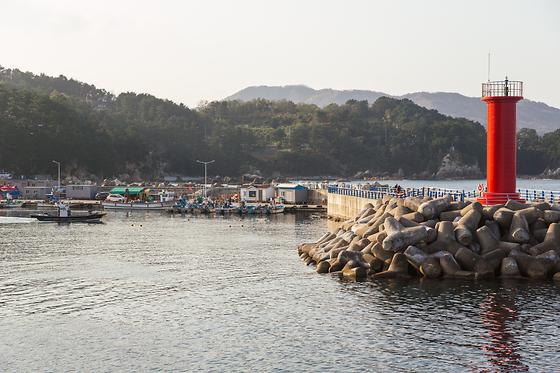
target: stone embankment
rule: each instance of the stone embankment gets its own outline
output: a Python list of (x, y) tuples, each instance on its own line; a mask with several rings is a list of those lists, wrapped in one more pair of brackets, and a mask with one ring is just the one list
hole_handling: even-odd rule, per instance
[(403, 199), (386, 197), (367, 204), (355, 218), (345, 221), (335, 233), (327, 232), (317, 242), (300, 244), (297, 250), (301, 259), (308, 265), (315, 265), (317, 273), (337, 273), (343, 278), (355, 281), (362, 281), (371, 278), (407, 278), (412, 277), (477, 279), (498, 277), (509, 278), (553, 279), (560, 280), (560, 206), (543, 203), (525, 204), (509, 200), (505, 205), (483, 206), (477, 202), (453, 202), (450, 196), (435, 199), (410, 197)]

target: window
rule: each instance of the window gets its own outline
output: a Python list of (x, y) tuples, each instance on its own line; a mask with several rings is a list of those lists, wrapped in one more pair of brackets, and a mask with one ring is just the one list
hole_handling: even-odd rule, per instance
[(252, 198), (256, 198), (256, 191), (249, 191), (249, 197)]

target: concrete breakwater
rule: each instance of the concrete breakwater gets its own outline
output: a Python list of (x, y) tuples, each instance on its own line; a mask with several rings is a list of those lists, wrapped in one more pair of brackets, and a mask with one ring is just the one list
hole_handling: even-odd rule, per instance
[(353, 196), (342, 195), (340, 194), (328, 193), (327, 213), (330, 218), (339, 219), (345, 219), (356, 216), (361, 211), (363, 206), (371, 202), (371, 198), (365, 198)]
[(509, 200), (505, 205), (483, 206), (478, 202), (456, 202), (449, 196), (434, 199), (430, 198), (409, 197), (402, 199), (387, 196), (365, 204), (355, 217), (344, 222), (337, 231), (326, 233), (315, 242), (298, 245), (299, 256), (307, 265), (315, 265), (317, 273), (338, 273), (345, 279), (361, 281), (371, 278), (413, 277), (478, 279), (496, 277), (546, 279), (560, 280), (560, 205), (543, 202), (530, 204)]

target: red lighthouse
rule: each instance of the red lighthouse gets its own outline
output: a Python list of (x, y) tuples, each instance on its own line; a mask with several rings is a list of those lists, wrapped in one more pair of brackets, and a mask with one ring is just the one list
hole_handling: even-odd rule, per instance
[(516, 104), (522, 97), (523, 82), (519, 81), (509, 81), (506, 76), (505, 81), (495, 81), (482, 84), (482, 100), (487, 103), (487, 189), (478, 200), (484, 204), (489, 205), (505, 203), (509, 200), (522, 200), (516, 190)]

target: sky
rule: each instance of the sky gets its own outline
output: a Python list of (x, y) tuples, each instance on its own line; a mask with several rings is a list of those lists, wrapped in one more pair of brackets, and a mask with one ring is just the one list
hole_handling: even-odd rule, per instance
[(302, 84), (315, 88), (366, 89), (397, 95), (418, 91), (438, 91), (457, 92), (470, 96), (479, 96), (481, 83), (487, 80), (487, 57), (491, 54), (490, 79), (524, 80), (525, 97), (560, 108), (560, 1), (480, 1), (476, 0), (440, 1), (280, 0), (276, 1), (250, 0), (146, 1), (86, 0), (7, 0), (0, 3), (0, 66), (56, 76), (61, 74), (117, 93), (129, 91), (148, 93), (193, 107), (203, 100), (219, 100), (248, 86)]

